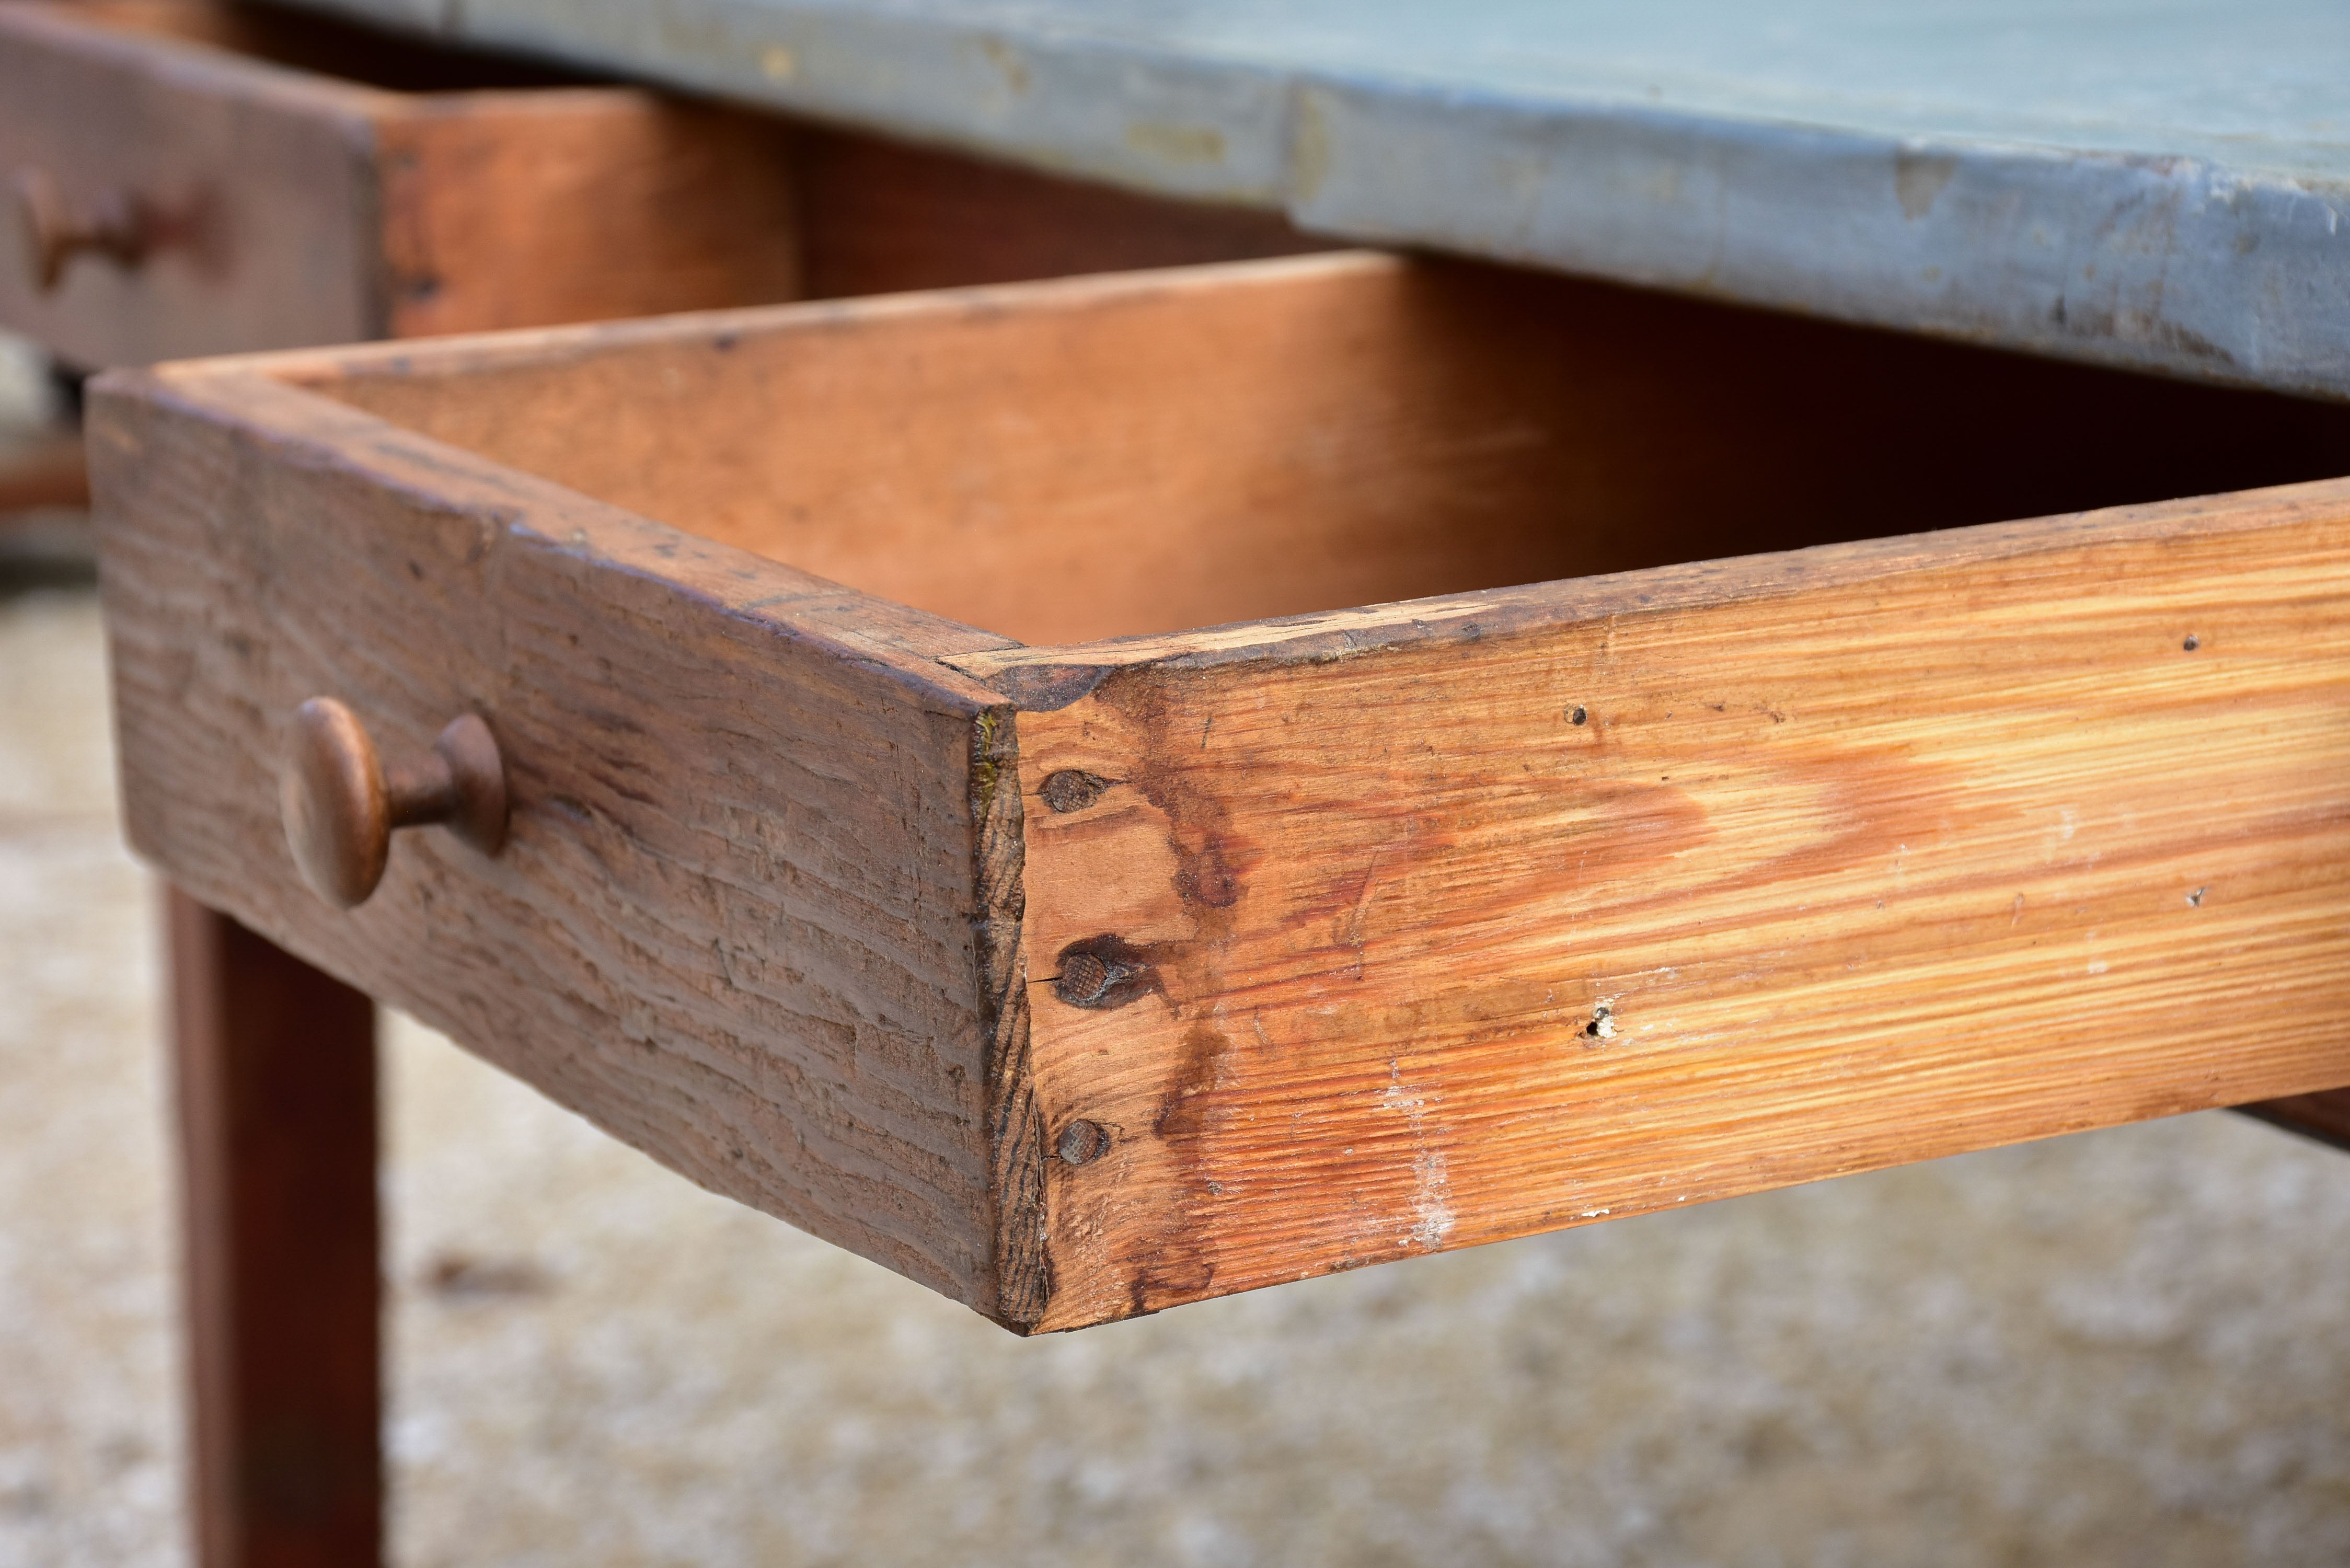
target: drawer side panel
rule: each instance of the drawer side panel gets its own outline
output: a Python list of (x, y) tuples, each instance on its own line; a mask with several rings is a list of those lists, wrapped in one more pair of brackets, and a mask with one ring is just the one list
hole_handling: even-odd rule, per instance
[(390, 336), (398, 337), (622, 317), (789, 300), (802, 292), (790, 140), (785, 128), (751, 116), (612, 89), (539, 90), (428, 98), (380, 123), (384, 190), (381, 215)]
[(1053, 1326), (1070, 1326), (1333, 1270), (2114, 1123), (2338, 1087), (2350, 1075), (2350, 488), (2343, 482), (1488, 593), (1091, 649), (1020, 649), (956, 659), (1039, 711), (1021, 712), (1033, 1063), (1046, 1135), (1091, 1122), (1107, 1147), (1047, 1168)]

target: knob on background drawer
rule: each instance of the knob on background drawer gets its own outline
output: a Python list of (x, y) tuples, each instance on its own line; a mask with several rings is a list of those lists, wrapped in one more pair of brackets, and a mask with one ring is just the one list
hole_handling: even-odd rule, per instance
[(315, 697), (299, 706), (281, 781), (281, 812), (289, 845), (305, 879), (322, 898), (340, 909), (355, 908), (370, 897), (384, 873), (393, 829), (440, 823), (485, 855), (496, 855), (505, 839), (509, 803), (502, 760), (488, 725), (475, 714), (463, 714), (442, 730), (430, 754), (414, 763), (384, 768), (369, 732), (348, 706), (330, 697)]
[(30, 268), (38, 288), (45, 293), (57, 288), (72, 256), (82, 254), (101, 254), (125, 268), (136, 268), (155, 246), (160, 235), (154, 216), (139, 198), (120, 192), (107, 192), (80, 210), (71, 205), (46, 171), (28, 167), (16, 171), (11, 185)]

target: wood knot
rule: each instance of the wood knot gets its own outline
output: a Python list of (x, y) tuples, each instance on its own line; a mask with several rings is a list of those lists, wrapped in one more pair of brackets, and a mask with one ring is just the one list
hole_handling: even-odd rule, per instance
[(1108, 1133), (1097, 1123), (1085, 1119), (1076, 1119), (1066, 1126), (1056, 1142), (1055, 1154), (1066, 1163), (1072, 1166), (1082, 1166), (1091, 1162), (1107, 1150), (1111, 1140)]
[(1109, 786), (1110, 781), (1080, 770), (1068, 769), (1055, 772), (1044, 781), (1040, 793), (1046, 805), (1055, 814), (1067, 814), (1082, 810), (1094, 804)]

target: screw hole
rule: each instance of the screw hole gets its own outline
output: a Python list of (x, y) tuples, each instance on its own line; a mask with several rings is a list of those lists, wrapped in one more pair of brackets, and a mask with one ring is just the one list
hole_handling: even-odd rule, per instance
[(2196, 651), (2199, 646), (2199, 637), (2190, 634), (2185, 638), (2182, 645), (2185, 651)]
[(1582, 726), (1587, 722), (1587, 711), (1583, 705), (1576, 705), (1570, 710), (1567, 716), (1574, 725)]

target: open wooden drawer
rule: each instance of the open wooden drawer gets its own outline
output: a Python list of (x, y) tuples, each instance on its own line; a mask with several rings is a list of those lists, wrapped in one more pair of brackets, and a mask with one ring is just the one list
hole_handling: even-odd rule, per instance
[[(698, 1181), (868, 1254), (1020, 1330), (1070, 1327), (1332, 1270), (2043, 1135), (2350, 1083), (2350, 483), (2163, 499), (2350, 471), (2345, 410), (2116, 375), (1494, 269), (1355, 254), (116, 372), (96, 386), (92, 440), (130, 836), (182, 885), (305, 958), (426, 1020)], [(478, 714), (502, 756), (511, 828), (493, 856), (437, 827), (396, 834), (379, 890), (342, 913), (304, 885), (281, 820), (281, 777), (301, 704), (342, 701), (391, 765), (425, 759), (452, 719)]]

